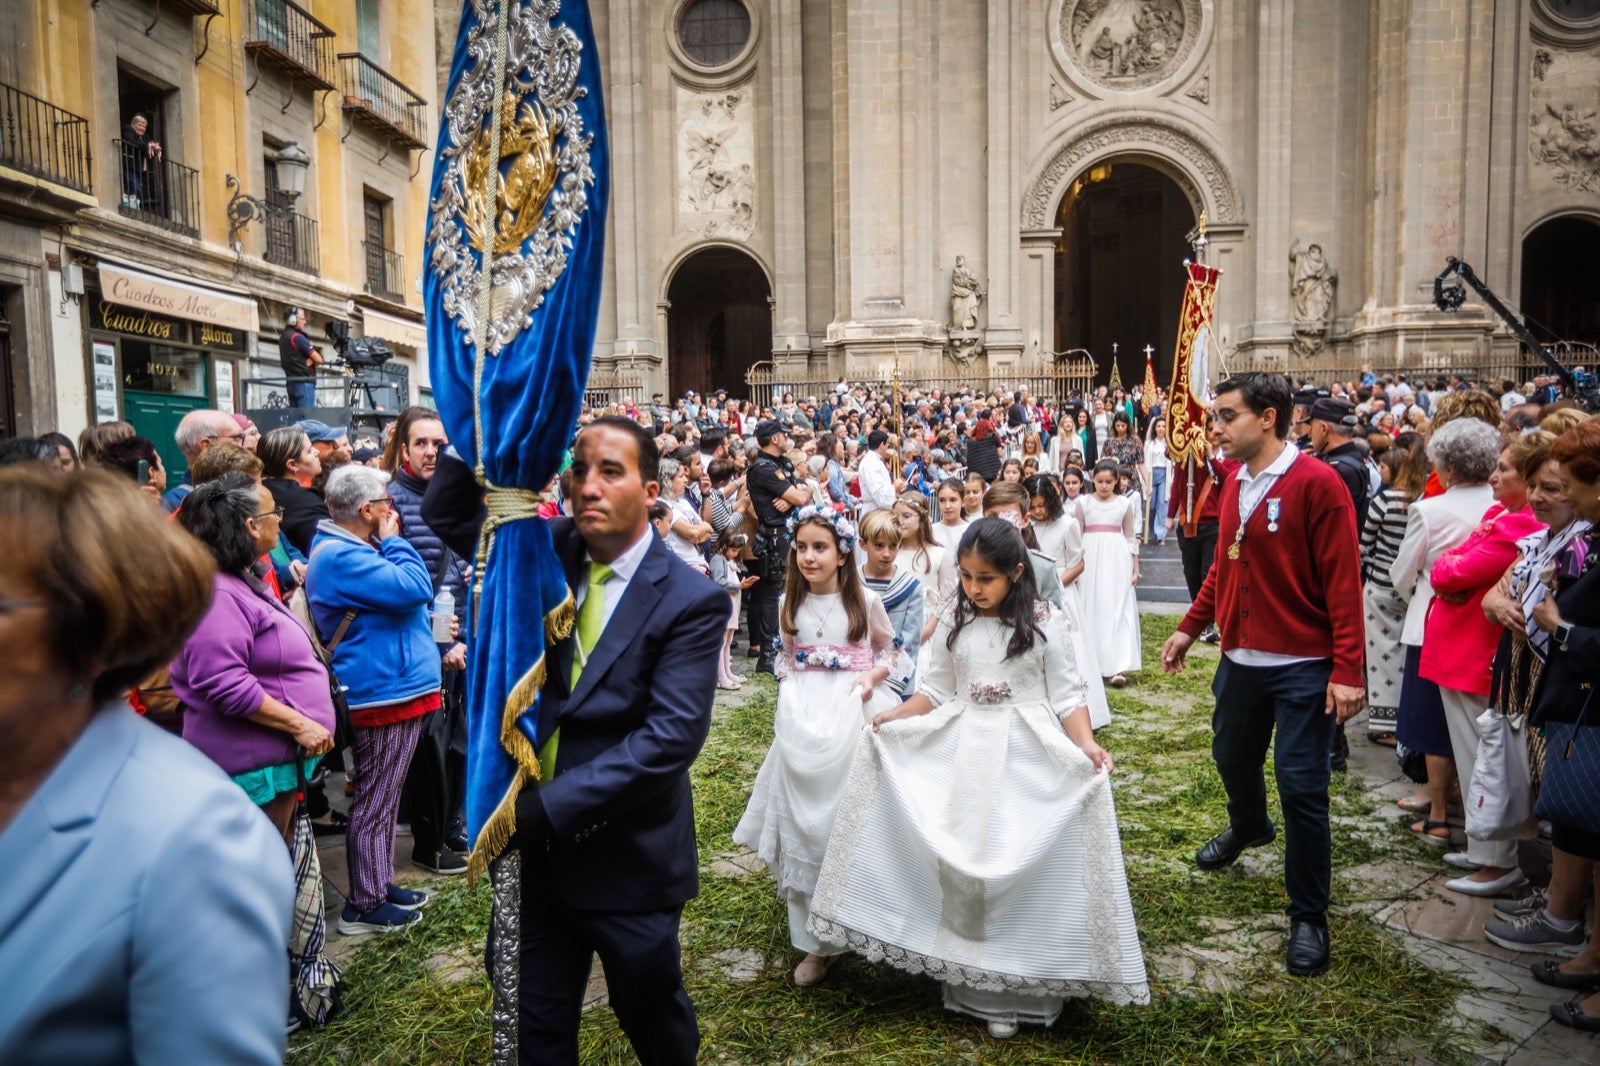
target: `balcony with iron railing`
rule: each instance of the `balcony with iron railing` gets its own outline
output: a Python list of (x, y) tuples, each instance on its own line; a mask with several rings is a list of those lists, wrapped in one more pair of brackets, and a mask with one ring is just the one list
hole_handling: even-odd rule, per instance
[(266, 248), (264, 257), (267, 262), (312, 274), (320, 274), (320, 260), (318, 236), (318, 222), (314, 219), (286, 209), (267, 214), (265, 221)]
[(199, 237), (200, 207), (199, 175), (197, 171), (165, 157), (164, 153), (152, 153), (148, 145), (141, 145), (115, 138), (113, 144), (118, 157), (121, 182), (120, 212), (125, 216), (191, 237)]
[(251, 9), (244, 49), (255, 57), (256, 63), (272, 66), (293, 80), (306, 84), (317, 90), (334, 90), (334, 31), (291, 0), (248, 0)]
[(352, 120), (366, 125), (409, 149), (426, 147), (426, 101), (360, 53), (339, 53), (341, 90), (344, 96), (343, 108)]
[(396, 303), (403, 302), (403, 280), (404, 274), (403, 257), (398, 253), (372, 241), (366, 241), (365, 246), (366, 274), (365, 292)]
[(92, 193), (92, 167), (88, 120), (56, 106), (11, 85), (0, 83), (0, 166), (82, 193)]

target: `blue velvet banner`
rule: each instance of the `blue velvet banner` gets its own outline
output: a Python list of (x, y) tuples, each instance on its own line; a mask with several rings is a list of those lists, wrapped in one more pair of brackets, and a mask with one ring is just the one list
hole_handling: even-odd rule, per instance
[[(440, 127), (431, 192), (424, 290), (433, 391), (449, 438), (489, 492), (490, 520), (480, 543), (469, 613), (469, 677), (466, 811), (473, 847), (468, 868), (476, 877), (512, 837), (516, 793), (537, 774), (537, 703), (547, 644), (572, 625), (572, 600), (545, 521), (531, 516), (532, 496), (556, 475), (575, 426), (589, 369), (601, 288), (609, 172), (600, 71), (590, 16), (585, 0), (467, 0), (457, 41)], [(485, 294), (481, 272), (492, 261), (492, 287)]]

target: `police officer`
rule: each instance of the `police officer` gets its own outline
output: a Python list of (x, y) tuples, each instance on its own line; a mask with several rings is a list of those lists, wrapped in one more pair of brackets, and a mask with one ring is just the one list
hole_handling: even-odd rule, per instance
[(788, 513), (812, 500), (810, 492), (796, 475), (786, 455), (790, 441), (785, 426), (777, 420), (766, 420), (756, 426), (755, 437), (759, 450), (747, 473), (747, 487), (760, 526), (752, 549), (757, 557), (757, 574), (760, 579), (752, 589), (750, 605), (751, 643), (759, 649), (758, 672), (775, 673), (775, 658), (778, 641), (778, 601), (784, 586), (790, 542), (785, 525)]
[[(1365, 442), (1356, 439), (1359, 423), (1353, 404), (1343, 397), (1321, 396), (1314, 399), (1306, 413), (1309, 424), (1309, 441), (1312, 452), (1336, 471), (1350, 493), (1355, 510), (1358, 534), (1365, 519), (1373, 490), (1367, 460), (1368, 449)], [(1347, 769), (1349, 747), (1343, 724), (1336, 728), (1330, 753), (1331, 767), (1336, 773)]]

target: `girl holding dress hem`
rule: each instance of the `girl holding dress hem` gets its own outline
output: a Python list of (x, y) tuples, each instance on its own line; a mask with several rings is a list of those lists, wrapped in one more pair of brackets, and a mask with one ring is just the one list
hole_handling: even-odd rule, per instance
[(747, 808), (733, 834), (733, 841), (753, 850), (773, 874), (788, 910), (792, 945), (807, 954), (794, 971), (795, 984), (806, 987), (820, 983), (841, 951), (807, 932), (811, 896), (833, 824), (853, 748), (863, 726), (875, 714), (894, 706), (898, 698), (884, 682), (899, 659), (890, 621), (878, 596), (862, 588), (854, 560), (857, 532), (850, 521), (828, 509), (806, 505), (787, 520), (793, 545), (788, 561), (785, 591), (779, 607), (778, 697), (772, 746), (759, 770)]
[(914, 697), (875, 718), (856, 747), (833, 832), (811, 901), (810, 930), (819, 938), (912, 973), (928, 974), (943, 981), (945, 1007), (983, 1019), (996, 1039), (1014, 1035), (1020, 1021), (1051, 1025), (1066, 998), (1090, 995), (1121, 1003), (1147, 1003), (1150, 996), (1126, 881), (1109, 778), (1113, 758), (1095, 742), (1062, 615), (1038, 599), (1026, 547), (1018, 530), (1000, 518), (975, 522), (961, 541), (959, 593), (937, 629), (936, 648)]

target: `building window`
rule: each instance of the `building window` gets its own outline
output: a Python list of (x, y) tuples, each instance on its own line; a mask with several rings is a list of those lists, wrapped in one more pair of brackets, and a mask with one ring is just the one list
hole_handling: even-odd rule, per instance
[(118, 70), (118, 99), (120, 134), (113, 142), (120, 172), (120, 213), (192, 237), (198, 237), (200, 216), (198, 173), (177, 160), (170, 118), (177, 113), (177, 92), (164, 88), (120, 66)]
[(720, 67), (732, 62), (743, 52), (750, 39), (751, 23), (749, 12), (739, 0), (691, 0), (683, 9), (679, 20), (678, 37), (684, 53), (694, 62), (707, 67)]
[(392, 204), (390, 200), (368, 193), (363, 196), (364, 240), (366, 292), (396, 302), (402, 300), (403, 261), (390, 242)]

